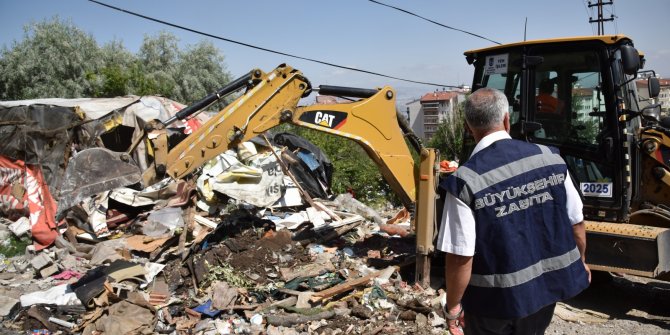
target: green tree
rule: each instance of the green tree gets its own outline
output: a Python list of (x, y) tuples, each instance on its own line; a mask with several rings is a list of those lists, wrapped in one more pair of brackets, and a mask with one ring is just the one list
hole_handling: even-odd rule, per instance
[(162, 32), (154, 36), (146, 36), (137, 56), (125, 49), (121, 41), (115, 40), (99, 47), (95, 39), (78, 28), (70, 21), (66, 21), (56, 18), (26, 25), (24, 38), (20, 41), (15, 41), (10, 48), (4, 47), (0, 52), (0, 100), (12, 100), (59, 97), (64, 98), (93, 97), (111, 97), (127, 95), (161, 95), (186, 104), (191, 103), (220, 88), (230, 81), (230, 75), (226, 69), (222, 53), (209, 42), (202, 42), (183, 50), (179, 50), (178, 39), (170, 33)]
[[(161, 32), (156, 37), (145, 36), (143, 43), (138, 54), (138, 63), (141, 73), (135, 73), (136, 77), (139, 81), (132, 88), (136, 94), (141, 95), (157, 94), (172, 98), (176, 92), (175, 73), (179, 57), (178, 44), (178, 39), (172, 34), (165, 32)], [(139, 76), (142, 72), (145, 76)]]
[(155, 36), (146, 36), (140, 49), (135, 71), (131, 73), (131, 90), (140, 95), (149, 94), (156, 94), (163, 95), (184, 103), (189, 104), (224, 86), (231, 79), (224, 62), (224, 57), (219, 50), (209, 42), (204, 41), (192, 46), (188, 46), (184, 52), (178, 49), (178, 39), (170, 33), (162, 32)]
[(109, 97), (122, 96), (130, 93), (132, 74), (132, 69), (137, 61), (136, 57), (131, 53), (125, 49), (121, 41), (115, 40), (108, 43), (101, 48), (101, 56), (104, 65), (99, 72), (87, 74), (87, 78), (92, 84), (94, 88), (93, 97)]
[(102, 67), (102, 60), (100, 56), (100, 51), (93, 37), (79, 29), (70, 21), (62, 21), (57, 17), (51, 20), (46, 20), (28, 25), (24, 29), (24, 39), (18, 42), (14, 42), (10, 49), (5, 47), (0, 51), (0, 99), (27, 99), (45, 97), (58, 97), (71, 98), (89, 96), (93, 94), (93, 85), (87, 78), (87, 73), (97, 73)]
[[(188, 47), (185, 51), (180, 52), (174, 73), (174, 79), (177, 85), (174, 94), (175, 99), (187, 103), (191, 103), (221, 88), (231, 80), (231, 76), (227, 70), (224, 61), (224, 57), (214, 45), (206, 41)], [(223, 108), (222, 104), (219, 108)]]
[(439, 149), (441, 159), (454, 160), (458, 158), (462, 151), (463, 143), (464, 121), (464, 102), (462, 102), (445, 118), (439, 123), (437, 130), (431, 139), (427, 143), (428, 147)]
[[(583, 112), (584, 108), (587, 103), (583, 97), (573, 93), (571, 100), (571, 113), (575, 113), (577, 117), (573, 119), (572, 124), (568, 124), (570, 130), (569, 139), (573, 141), (578, 142), (596, 145), (598, 144), (597, 134), (603, 129), (601, 116), (591, 116), (587, 113)], [(587, 99), (591, 99), (590, 95)]]

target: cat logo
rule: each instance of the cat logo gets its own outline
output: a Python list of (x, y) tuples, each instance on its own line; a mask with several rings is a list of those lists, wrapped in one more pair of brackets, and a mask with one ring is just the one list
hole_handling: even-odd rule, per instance
[(329, 111), (320, 110), (318, 111), (310, 111), (305, 113), (300, 116), (300, 121), (331, 129), (338, 129), (343, 126), (346, 122), (348, 114), (346, 112), (336, 111)]
[(327, 114), (320, 111), (318, 111), (317, 113), (316, 111), (314, 123), (325, 127), (332, 128), (333, 126), (333, 121), (335, 117), (334, 115)]

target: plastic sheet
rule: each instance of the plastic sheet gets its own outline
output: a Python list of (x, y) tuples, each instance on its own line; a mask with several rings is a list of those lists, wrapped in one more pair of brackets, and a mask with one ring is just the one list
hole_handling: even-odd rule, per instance
[(174, 207), (166, 207), (149, 214), (147, 221), (142, 228), (142, 233), (147, 236), (154, 237), (162, 237), (167, 235), (171, 236), (176, 229), (185, 227), (182, 215), (182, 209)]
[(123, 186), (127, 186), (139, 182), (141, 178), (141, 172), (138, 166), (124, 153), (116, 152), (103, 148), (91, 148), (81, 152), (72, 159), (67, 167), (58, 205), (57, 218), (66, 210), (77, 204), (87, 197)]

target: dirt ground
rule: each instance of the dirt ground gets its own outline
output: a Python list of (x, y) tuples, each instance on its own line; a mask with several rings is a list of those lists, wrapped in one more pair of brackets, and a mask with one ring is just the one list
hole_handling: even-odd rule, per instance
[[(609, 281), (592, 284), (588, 289), (576, 297), (566, 302), (564, 307), (559, 307), (546, 334), (591, 334), (595, 335), (646, 334), (670, 334), (670, 283), (632, 276), (625, 276), (621, 277), (614, 277)], [(565, 316), (575, 321), (565, 321), (559, 315)], [(569, 312), (571, 308), (577, 309), (574, 315)]]
[[(591, 334), (596, 335), (617, 334), (670, 334), (670, 283), (632, 276), (612, 276), (600, 272), (597, 283), (593, 284), (580, 295), (559, 305), (551, 324), (545, 334)], [(353, 333), (388, 334), (435, 334), (437, 330), (430, 326), (424, 317), (412, 318), (408, 315), (388, 313), (372, 313), (369, 317), (353, 308), (352, 316), (337, 316), (323, 323), (317, 332), (323, 334)], [(251, 246), (244, 257), (235, 257), (234, 266), (245, 273), (254, 268), (254, 273), (260, 273), (263, 282), (266, 276), (261, 265), (271, 263), (272, 253), (281, 250), (281, 245), (286, 242), (279, 238), (277, 245), (273, 244), (274, 239), (262, 238), (256, 247), (248, 235), (241, 234), (245, 244)], [(412, 242), (401, 239), (384, 239), (377, 235), (354, 244), (352, 248), (357, 256), (364, 257), (371, 250), (382, 250), (382, 254), (387, 253), (399, 255), (412, 253)], [(283, 249), (293, 257), (292, 266), (308, 261), (299, 251)], [(296, 331), (309, 331), (308, 327), (297, 326)], [(382, 259), (368, 259), (368, 265), (372, 261), (382, 261)], [(405, 269), (411, 272), (413, 265)], [(403, 316), (412, 320), (402, 320)]]

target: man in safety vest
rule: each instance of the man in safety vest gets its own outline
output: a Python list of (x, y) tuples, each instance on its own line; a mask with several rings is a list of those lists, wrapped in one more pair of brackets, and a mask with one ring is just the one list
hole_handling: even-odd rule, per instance
[(469, 160), (440, 185), (447, 191), (437, 249), (446, 252), (446, 272), (447, 300), (445, 312), (451, 334), (460, 334), (463, 328), (466, 334), (543, 334), (551, 321), (556, 302), (573, 297), (586, 288), (590, 282), (590, 272), (584, 261), (586, 242), (581, 199), (569, 176), (566, 164), (556, 149), (512, 139), (508, 134), (510, 127), (507, 98), (500, 91), (483, 87), (471, 95), (465, 105), (466, 124), (477, 143)]

